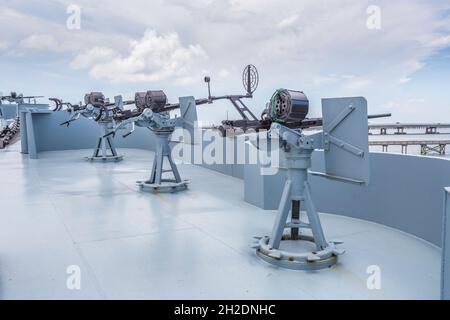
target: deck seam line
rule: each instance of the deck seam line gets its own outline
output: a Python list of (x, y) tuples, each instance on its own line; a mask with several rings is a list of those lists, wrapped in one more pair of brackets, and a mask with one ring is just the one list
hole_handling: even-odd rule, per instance
[(208, 232), (207, 232), (202, 228), (180, 217), (180, 220), (192, 226), (196, 229), (203, 233), (207, 236), (216, 241), (217, 241), (233, 251), (239, 254), (239, 255), (246, 256), (246, 254), (238, 249), (235, 248), (226, 243), (222, 240), (212, 235)]
[[(88, 274), (93, 284), (95, 289), (101, 298), (108, 299), (105, 292), (101, 286), (99, 281), (95, 274), (94, 270), (82, 253), (76, 244), (73, 237), (60, 212), (53, 200), (52, 194), (44, 190), (45, 193), (49, 198), (51, 205), (55, 211), (56, 215), (62, 224), (68, 236), (72, 243), (73, 247), (81, 260), (84, 263), (88, 270)], [(40, 187), (43, 187), (42, 181), (38, 171), (36, 168), (33, 168), (36, 172)]]
[[(156, 232), (145, 233), (133, 235), (108, 238), (80, 241), (75, 241), (74, 244), (79, 245), (81, 245), (93, 243), (110, 241), (126, 239), (131, 239), (149, 236), (163, 233), (166, 231), (154, 231)], [(176, 232), (196, 229), (193, 227), (187, 227), (178, 229), (174, 230), (169, 231), (171, 232)]]

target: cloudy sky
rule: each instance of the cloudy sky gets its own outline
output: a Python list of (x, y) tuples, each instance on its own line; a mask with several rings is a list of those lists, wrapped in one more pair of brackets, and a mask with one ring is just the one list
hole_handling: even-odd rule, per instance
[[(416, 0), (194, 0), (100, 0), (92, 1), (38, 0), (0, 0), (0, 90), (4, 93), (14, 90), (29, 95), (55, 96), (74, 102), (79, 101), (87, 91), (103, 91), (109, 97), (119, 94), (131, 99), (136, 91), (162, 88), (173, 102), (180, 96), (193, 95), (200, 98), (205, 96), (206, 90), (202, 81), (204, 75), (211, 75), (214, 95), (243, 92), (241, 77), (243, 67), (250, 63), (257, 65), (260, 75), (260, 85), (249, 105), (258, 115), (276, 88), (287, 88), (304, 91), (311, 100), (311, 116), (320, 115), (320, 99), (326, 97), (351, 96), (366, 96), (371, 113), (392, 112), (394, 121), (431, 121), (450, 122), (450, 1)], [(225, 117), (236, 118), (237, 114), (225, 104), (202, 107), (199, 117), (217, 122)], [(80, 28), (74, 28), (74, 12), (81, 9)], [(373, 8), (380, 8), (380, 20), (372, 20), (378, 17)], [(379, 28), (374, 27), (374, 21), (379, 23)]]

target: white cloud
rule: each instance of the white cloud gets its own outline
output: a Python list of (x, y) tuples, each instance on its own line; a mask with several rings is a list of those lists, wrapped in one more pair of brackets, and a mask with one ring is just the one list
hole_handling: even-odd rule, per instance
[(368, 77), (351, 77), (345, 84), (345, 86), (348, 90), (355, 91), (367, 88), (371, 83), (371, 79)]
[[(98, 26), (94, 26), (86, 27), (89, 25), (84, 19), (85, 28), (77, 31), (67, 29), (65, 20), (68, 16), (66, 12), (67, 5), (72, 3), (72, 1), (59, 0), (53, 1), (43, 1), (39, 4), (40, 8), (35, 14), (33, 10), (21, 11), (28, 6), (32, 10), (32, 6), (27, 0), (16, 0), (13, 2), (9, 2), (7, 6), (2, 6), (0, 12), (0, 39), (9, 43), (9, 49), (13, 54), (22, 55), (27, 53), (32, 54), (38, 52), (47, 52), (58, 53), (62, 55), (69, 55), (74, 52), (78, 53), (82, 50), (105, 44), (118, 48), (124, 43), (128, 42), (129, 36), (119, 32), (111, 32), (103, 30)], [(40, 12), (43, 16), (38, 16)], [(108, 22), (106, 28), (109, 29)], [(96, 10), (97, 13), (102, 10)], [(100, 25), (104, 22), (100, 21)]]
[(19, 41), (15, 49), (18, 49), (17, 53), (21, 54), (25, 53), (31, 55), (37, 52), (41, 52), (63, 54), (75, 52), (79, 52), (83, 48), (88, 47), (100, 38), (95, 34), (90, 33), (85, 37), (75, 33), (67, 36), (67, 31), (65, 30), (61, 32), (50, 32), (47, 34), (33, 34), (25, 36), (22, 40)]
[(0, 52), (3, 51), (7, 50), (9, 47), (9, 43), (5, 41), (0, 41)]
[(372, 81), (369, 77), (359, 76), (344, 74), (340, 75), (334, 74), (328, 74), (330, 75), (314, 77), (313, 82), (315, 85), (322, 86), (328, 85), (339, 84), (344, 88), (351, 91), (359, 90), (365, 88), (366, 88), (370, 85)]
[(229, 70), (225, 69), (221, 69), (219, 72), (219, 77), (223, 78), (227, 78), (230, 74)]
[(280, 22), (278, 23), (277, 27), (280, 29), (285, 29), (293, 26), (297, 23), (298, 23), (299, 16), (298, 14), (294, 14), (284, 19)]
[(428, 45), (433, 48), (440, 48), (445, 47), (450, 45), (450, 35), (446, 35), (444, 36), (439, 36), (429, 41)]
[(72, 67), (77, 68), (88, 68), (91, 76), (95, 79), (105, 79), (115, 82), (153, 82), (165, 80), (173, 78), (174, 81), (185, 84), (190, 83), (192, 79), (189, 74), (197, 64), (207, 58), (207, 54), (200, 45), (193, 45), (183, 46), (180, 41), (178, 34), (173, 32), (165, 35), (159, 35), (153, 30), (148, 30), (140, 40), (136, 41), (131, 41), (128, 55), (122, 55), (110, 48), (98, 47), (92, 49), (77, 56), (72, 63)]
[(118, 52), (113, 49), (106, 47), (95, 47), (91, 49), (76, 56), (76, 58), (71, 62), (70, 66), (74, 69), (82, 69), (89, 68), (97, 64), (106, 63), (110, 61), (119, 57)]
[(47, 35), (32, 35), (20, 41), (19, 46), (20, 48), (38, 51), (44, 51), (55, 52), (62, 51), (60, 45), (54, 36), (45, 34)]
[(399, 79), (399, 83), (401, 84), (405, 84), (411, 81), (412, 79), (409, 77), (403, 77)]
[(388, 101), (381, 106), (381, 111), (386, 112), (392, 113), (391, 121), (405, 122), (412, 121), (433, 122), (437, 122), (436, 118), (439, 119), (428, 113), (424, 113), (424, 111), (430, 102), (423, 98), (418, 98), (404, 97), (400, 100), (396, 100)]

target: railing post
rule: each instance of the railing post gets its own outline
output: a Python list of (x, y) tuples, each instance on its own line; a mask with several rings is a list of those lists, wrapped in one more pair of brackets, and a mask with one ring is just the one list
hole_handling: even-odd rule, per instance
[(450, 187), (444, 188), (444, 198), (443, 221), (442, 244), (442, 258), (441, 281), (441, 300), (450, 300)]

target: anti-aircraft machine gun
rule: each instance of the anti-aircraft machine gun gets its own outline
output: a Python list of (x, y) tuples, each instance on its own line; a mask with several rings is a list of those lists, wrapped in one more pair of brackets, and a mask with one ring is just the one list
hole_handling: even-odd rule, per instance
[(115, 115), (123, 110), (124, 105), (134, 104), (134, 101), (123, 102), (121, 96), (115, 96), (115, 103), (110, 103), (101, 92), (92, 92), (85, 95), (84, 101), (84, 105), (80, 104), (74, 105), (70, 103), (64, 102), (56, 98), (50, 98), (49, 100), (53, 101), (55, 105), (54, 112), (63, 110), (67, 111), (71, 114), (70, 119), (60, 124), (69, 126), (71, 123), (77, 120), (82, 116), (94, 121), (99, 124), (101, 131), (96, 147), (92, 156), (86, 159), (92, 161), (109, 162), (113, 161), (115, 162), (123, 160), (123, 156), (118, 154), (113, 143), (112, 139), (108, 134), (113, 130), (116, 125)]
[(31, 104), (31, 100), (34, 99), (34, 103), (36, 103), (36, 99), (39, 98), (43, 98), (43, 96), (23, 96), (23, 94), (18, 94), (15, 92), (11, 92), (9, 96), (2, 96), (4, 95), (0, 94), (0, 106), (4, 100), (10, 103), (20, 104), (24, 104), (26, 99), (28, 104)]
[[(316, 270), (330, 267), (337, 263), (337, 257), (345, 252), (337, 246), (343, 243), (339, 240), (331, 241), (326, 240), (317, 211), (314, 204), (308, 179), (309, 174), (348, 183), (360, 185), (369, 184), (369, 174), (368, 119), (389, 117), (390, 114), (367, 116), (367, 102), (363, 97), (352, 98), (322, 99), (323, 118), (308, 119), (309, 101), (303, 91), (280, 89), (274, 93), (262, 114), (261, 119), (251, 119), (244, 117), (240, 120), (224, 120), (221, 126), (212, 128), (219, 130), (224, 137), (230, 132), (241, 134), (250, 129), (254, 132), (268, 131), (268, 139), (275, 139), (278, 143), (267, 143), (272, 146), (279, 144), (284, 166), (287, 171), (287, 177), (271, 236), (257, 237), (252, 245), (259, 257), (265, 261), (280, 267), (299, 270)], [(241, 98), (249, 98), (256, 89), (259, 77), (255, 67), (249, 65), (244, 72), (244, 85), (249, 94)], [(325, 162), (325, 173), (310, 172), (312, 152), (319, 149), (324, 150)], [(306, 249), (298, 251), (282, 248), (283, 244), (288, 242), (307, 244)], [(322, 127), (322, 131), (308, 135), (305, 129)], [(301, 211), (304, 207), (307, 219), (301, 219)], [(210, 79), (207, 77), (208, 89), (210, 98)], [(285, 233), (285, 229), (290, 229), (290, 234)], [(310, 231), (304, 233), (305, 229)]]
[[(338, 256), (345, 252), (337, 246), (343, 243), (339, 240), (327, 241), (321, 225), (320, 219), (314, 204), (308, 179), (310, 174), (347, 183), (359, 185), (369, 184), (369, 163), (367, 101), (363, 97), (352, 98), (322, 99), (322, 106), (323, 117), (322, 121), (323, 130), (317, 133), (309, 134), (301, 128), (290, 128), (281, 123), (273, 122), (269, 132), (269, 138), (278, 140), (283, 166), (287, 171), (287, 178), (282, 195), (275, 223), (270, 236), (256, 237), (256, 242), (252, 245), (258, 256), (267, 262), (285, 268), (301, 270), (316, 270), (326, 268), (336, 264)], [(316, 150), (323, 150), (325, 159), (325, 173), (310, 171), (312, 153)], [(309, 245), (298, 251), (291, 249), (283, 249), (283, 244), (295, 242)], [(305, 117), (308, 112), (308, 102), (304, 100), (303, 113)], [(302, 219), (300, 211), (304, 208), (307, 219)], [(290, 234), (285, 233), (285, 229), (290, 229)]]
[[(208, 98), (200, 99), (189, 101), (183, 105), (180, 103), (171, 104), (167, 103), (167, 97), (163, 91), (156, 91), (138, 92), (135, 96), (135, 100), (136, 110), (125, 110), (114, 115), (114, 119), (118, 124), (113, 131), (105, 136), (114, 135), (116, 130), (123, 129), (127, 127), (131, 128), (128, 133), (123, 136), (126, 137), (134, 131), (135, 126), (146, 127), (150, 129), (155, 135), (157, 139), (157, 147), (151, 175), (149, 181), (139, 181), (138, 184), (143, 191), (160, 192), (175, 192), (187, 189), (189, 181), (181, 179), (178, 169), (171, 156), (171, 151), (169, 143), (169, 139), (175, 128), (180, 127), (187, 121), (185, 117), (177, 118), (171, 118), (169, 112), (176, 109), (181, 109), (182, 115), (188, 113), (188, 108), (200, 105), (211, 104), (215, 101), (222, 100), (229, 100), (245, 121), (258, 121), (255, 116), (242, 100), (245, 98), (252, 98), (259, 81), (258, 74), (254, 66), (250, 65), (245, 68), (243, 75), (243, 80), (246, 90), (246, 94), (242, 95), (211, 96), (210, 77), (205, 77), (205, 81), (208, 85)], [(163, 173), (172, 173), (174, 179), (163, 179)], [(170, 169), (164, 169), (164, 158), (168, 159)]]
[[(115, 115), (114, 118), (118, 125), (109, 133), (106, 136), (114, 135), (117, 130), (129, 128), (129, 131), (123, 136), (125, 137), (129, 135), (135, 130), (135, 126), (144, 127), (148, 128), (154, 133), (157, 140), (157, 145), (150, 180), (137, 182), (142, 191), (148, 191), (157, 193), (166, 192), (176, 192), (186, 190), (189, 182), (186, 180), (182, 180), (177, 167), (171, 156), (171, 149), (169, 143), (169, 138), (176, 128), (182, 126), (184, 120), (179, 117), (171, 118), (169, 111), (175, 109), (176, 107), (167, 103), (167, 98), (164, 91), (155, 91), (139, 92), (135, 94), (135, 104), (137, 109), (133, 111), (127, 110)], [(173, 175), (173, 179), (165, 179), (162, 175), (169, 172)], [(164, 160), (166, 157), (170, 165), (170, 169), (164, 169)]]

